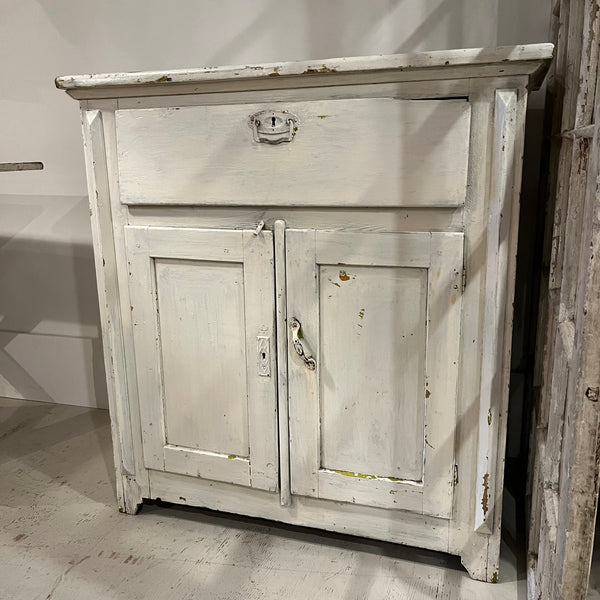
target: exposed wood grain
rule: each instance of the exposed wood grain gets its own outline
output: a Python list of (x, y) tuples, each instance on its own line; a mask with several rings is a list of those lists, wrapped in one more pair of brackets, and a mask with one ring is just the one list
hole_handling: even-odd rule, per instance
[(238, 229), (251, 229), (261, 220), (265, 222), (265, 228), (275, 230), (275, 222), (282, 219), (291, 228), (309, 228), (317, 222), (326, 230), (407, 232), (414, 231), (461, 231), (463, 226), (462, 208), (368, 208), (321, 208), (279, 207), (264, 208), (260, 207), (192, 207), (156, 206), (129, 206), (128, 211), (129, 223), (136, 225), (151, 225), (173, 227), (192, 227)]
[(531, 598), (586, 598), (598, 493), (598, 444), (600, 433), (597, 404), (586, 395), (586, 390), (595, 389), (600, 378), (599, 264), (597, 259), (599, 198), (598, 189), (598, 122), (600, 107), (598, 96), (598, 40), (600, 21), (600, 4), (596, 1), (577, 2), (562, 0), (558, 16), (558, 61), (556, 67), (556, 84), (548, 91), (554, 100), (555, 122), (560, 120), (561, 138), (554, 142), (559, 160), (549, 186), (554, 199), (554, 221), (544, 346), (537, 349), (543, 357), (542, 386), (535, 439), (536, 447), (532, 466), (532, 523), (530, 531), (529, 550), (534, 571)]

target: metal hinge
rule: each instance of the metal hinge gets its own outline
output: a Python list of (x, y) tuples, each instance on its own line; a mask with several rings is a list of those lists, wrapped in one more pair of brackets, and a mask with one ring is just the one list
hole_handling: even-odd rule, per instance
[(464, 292), (466, 288), (467, 279), (466, 268), (463, 264), (462, 273), (462, 291)]

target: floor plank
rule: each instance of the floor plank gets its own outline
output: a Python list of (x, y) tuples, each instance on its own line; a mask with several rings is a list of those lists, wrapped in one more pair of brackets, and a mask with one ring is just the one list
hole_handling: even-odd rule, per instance
[(525, 600), (525, 576), (507, 546), (503, 546), (500, 582), (495, 585), (472, 581), (456, 557), (432, 552), (185, 507), (146, 505), (137, 516), (122, 515), (116, 510), (109, 423), (107, 411), (0, 398), (0, 596), (3, 600), (158, 599), (177, 600), (330, 599), (334, 600), (395, 599), (428, 600)]

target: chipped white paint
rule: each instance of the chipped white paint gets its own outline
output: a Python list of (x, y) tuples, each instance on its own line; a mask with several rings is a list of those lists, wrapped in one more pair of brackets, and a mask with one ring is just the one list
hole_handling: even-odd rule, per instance
[(482, 346), (483, 351), (479, 413), (479, 434), (477, 464), (477, 485), (475, 529), (482, 533), (491, 533), (495, 507), (495, 476), (500, 403), (504, 392), (503, 364), (504, 330), (507, 288), (507, 266), (512, 205), (515, 162), (515, 124), (517, 104), (516, 92), (512, 90), (498, 90), (495, 95), (492, 159), (492, 180), (487, 222), (486, 294), (487, 301), (485, 307)]
[[(443, 79), (450, 74), (455, 79), (473, 76), (499, 76), (516, 73), (534, 76), (534, 81), (538, 84), (544, 71), (544, 63), (552, 54), (553, 44), (532, 44), (485, 49), (479, 48), (448, 50), (384, 56), (350, 57), (317, 61), (304, 61), (255, 65), (212, 67), (199, 69), (66, 76), (56, 77), (56, 86), (79, 98), (93, 97), (95, 91), (102, 90), (104, 97), (118, 97), (123, 94), (139, 96), (159, 93), (172, 94), (186, 85), (188, 94), (203, 91), (202, 85), (220, 82), (227, 84), (241, 80), (245, 89), (252, 89), (258, 80), (264, 82), (276, 89), (283, 85), (280, 78), (292, 77), (291, 87), (314, 86), (323, 85), (323, 80), (331, 81), (332, 77), (339, 80), (347, 74), (355, 79), (365, 74), (382, 76), (392, 80), (426, 80), (429, 73), (432, 79)], [(129, 87), (133, 87), (137, 92), (127, 94)]]
[[(131, 470), (119, 488), (122, 505), (131, 512), (142, 497), (157, 498), (457, 553), (473, 577), (490, 581), (497, 579), (506, 393), (520, 161), (527, 85), (537, 85), (551, 55), (550, 45), (490, 50), (472, 50), (248, 68), (59, 79), (59, 84), (84, 100), (84, 113), (102, 125), (94, 136), (87, 132), (90, 195), (103, 220), (102, 235), (96, 238), (101, 288), (106, 290), (107, 364), (112, 364), (114, 399), (111, 403), (119, 467), (126, 459)], [(273, 146), (254, 142), (247, 118), (258, 110), (287, 109), (299, 117), (293, 141)], [(478, 449), (484, 422), (491, 490), (485, 527), (476, 517)], [(317, 365), (312, 371), (296, 352), (290, 323), (299, 321), (298, 342)], [(481, 406), (497, 407), (489, 429)], [(490, 364), (500, 379), (489, 385)], [(101, 252), (115, 248), (104, 265)], [(467, 270), (467, 287), (462, 286), (463, 264)]]
[(459, 350), (463, 235), (458, 233), (355, 233), (289, 229), (286, 236), (288, 315), (302, 322), (303, 340), (316, 358), (317, 368), (311, 372), (290, 348), (288, 356), (289, 379), (292, 492), (301, 495), (401, 509), (448, 518), (452, 512), (452, 485), (454, 458), (454, 428)]
[(256, 336), (272, 337), (274, 312), (271, 232), (225, 231), (127, 226), (126, 235), (130, 272), (130, 289), (135, 353), (140, 394), (145, 463), (150, 468), (273, 490), (277, 489), (276, 392), (272, 378), (262, 377), (257, 370), (258, 351)]
[[(388, 98), (357, 98), (338, 100), (216, 106), (200, 106), (116, 111), (121, 199), (125, 204), (232, 205), (345, 206), (458, 206), (464, 203), (466, 183), (470, 110), (468, 102), (459, 100), (403, 100)], [(248, 115), (267, 108), (296, 114), (298, 118), (296, 136), (291, 142), (274, 146), (256, 142), (248, 125)]]

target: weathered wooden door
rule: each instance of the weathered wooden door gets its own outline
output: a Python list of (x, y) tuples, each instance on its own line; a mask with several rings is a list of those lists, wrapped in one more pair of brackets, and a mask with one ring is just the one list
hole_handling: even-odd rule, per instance
[(274, 323), (273, 237), (271, 232), (234, 231), (128, 226), (126, 230), (132, 319), (143, 439), (144, 461), (147, 468), (228, 482), (275, 491), (278, 486), (278, 466), (276, 416), (276, 370), (271, 347)]
[(293, 229), (286, 232), (291, 487), (294, 494), (410, 511), (444, 517), (451, 517), (454, 474), (454, 444), (461, 309), (463, 238), (461, 233), (353, 233)]

